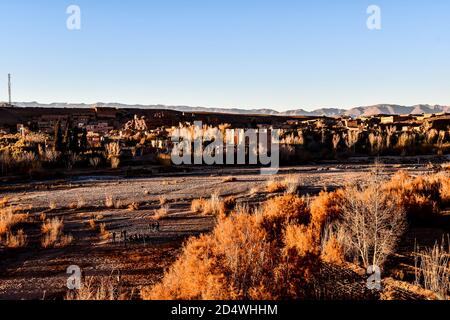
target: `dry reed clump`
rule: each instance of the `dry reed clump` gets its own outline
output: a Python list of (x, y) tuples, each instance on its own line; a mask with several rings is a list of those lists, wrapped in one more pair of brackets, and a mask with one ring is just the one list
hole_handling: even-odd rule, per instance
[(342, 207), (342, 215), (337, 224), (337, 228), (341, 235), (344, 235), (343, 244), (346, 248), (346, 252), (357, 261), (365, 268), (372, 266), (382, 267), (387, 257), (393, 253), (399, 240), (406, 228), (406, 214), (402, 207), (393, 205), (393, 200), (392, 195), (383, 191), (382, 188), (384, 182), (379, 175), (370, 176), (362, 185), (355, 185), (349, 186), (344, 189), (344, 196), (345, 200)]
[(447, 234), (447, 242), (443, 237), (441, 244), (436, 243), (433, 248), (423, 249), (415, 248), (415, 278), (416, 276), (415, 284), (421, 286), (425, 289), (436, 293), (439, 299), (445, 300), (450, 297), (450, 238)]
[(9, 201), (9, 198), (7, 197), (2, 197), (4, 198), (0, 198), (0, 209), (4, 208), (8, 205)]
[(106, 195), (105, 198), (105, 207), (108, 208), (113, 208), (115, 204), (113, 197), (110, 195)]
[(41, 240), (41, 244), (43, 248), (62, 248), (67, 246), (71, 244), (74, 238), (70, 235), (66, 235), (63, 233), (64, 225), (63, 220), (58, 218), (54, 218), (52, 219), (48, 219), (42, 224), (41, 229), (42, 234), (43, 232), (43, 237)]
[(101, 223), (99, 226), (99, 231), (101, 239), (106, 240), (110, 239), (112, 235), (111, 234), (106, 228), (106, 224), (105, 223)]
[(87, 203), (83, 198), (78, 198), (77, 201), (76, 207), (77, 209), (81, 209), (86, 207)]
[(345, 200), (344, 197), (344, 193), (342, 189), (332, 192), (327, 192), (323, 191), (310, 203), (311, 219), (312, 225), (319, 234), (323, 232), (325, 226), (337, 220), (342, 214), (342, 206)]
[(321, 252), (321, 259), (326, 262), (338, 265), (345, 263), (345, 250), (343, 246), (342, 242), (335, 234), (331, 234), (328, 238), (323, 240)]
[(18, 224), (25, 222), (28, 218), (27, 214), (18, 213), (19, 209), (14, 207), (8, 207), (6, 208), (0, 209), (0, 236), (1, 236), (11, 231), (12, 228)]
[(91, 230), (95, 230), (97, 229), (97, 225), (95, 220), (93, 219), (89, 219), (87, 223), (89, 227)]
[[(307, 288), (313, 274), (312, 270), (319, 264), (320, 260), (317, 254), (312, 253), (306, 249), (310, 240), (307, 235), (303, 238), (295, 234), (296, 227), (300, 228), (303, 235), (303, 229), (307, 230), (306, 226), (300, 225), (295, 225), (295, 221), (303, 221), (303, 214), (299, 213), (299, 209), (304, 210), (303, 203), (297, 199), (287, 203), (288, 207), (293, 203), (293, 208), (283, 208), (283, 212), (278, 215), (286, 215), (280, 231), (281, 238), (286, 233), (287, 245), (282, 241), (274, 241), (269, 235), (269, 230), (260, 221), (265, 221), (266, 215), (270, 216), (269, 220), (276, 216), (273, 212), (266, 210), (260, 210), (256, 213), (251, 213), (247, 207), (239, 207), (227, 217), (220, 219), (212, 234), (190, 239), (186, 244), (180, 257), (165, 275), (162, 282), (150, 288), (145, 288), (140, 292), (143, 299), (276, 299), (305, 297), (308, 292)], [(294, 249), (301, 246), (297, 241), (308, 241), (303, 251)]]
[(6, 233), (5, 247), (12, 249), (15, 248), (21, 248), (26, 246), (27, 244), (27, 237), (24, 232), (23, 230), (18, 230), (16, 234), (14, 234), (11, 232)]
[(237, 178), (235, 177), (225, 177), (222, 181), (223, 183), (227, 183), (236, 182), (237, 180)]
[(440, 207), (444, 207), (448, 205), (449, 197), (449, 176), (445, 174), (431, 175), (416, 177), (412, 177), (406, 173), (401, 171), (394, 175), (391, 180), (382, 187), (383, 191), (389, 195), (393, 200), (393, 205), (401, 206), (406, 211), (409, 221), (416, 224), (432, 221), (438, 216)]

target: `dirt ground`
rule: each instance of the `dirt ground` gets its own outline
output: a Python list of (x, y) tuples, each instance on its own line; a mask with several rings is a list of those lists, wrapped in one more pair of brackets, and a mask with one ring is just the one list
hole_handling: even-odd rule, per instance
[[(258, 169), (218, 169), (210, 168), (186, 173), (176, 173), (138, 178), (125, 178), (117, 176), (80, 176), (72, 179), (16, 184), (1, 188), (0, 197), (10, 197), (10, 204), (29, 208), (30, 218), (22, 227), (29, 238), (27, 248), (12, 250), (0, 249), (0, 299), (62, 299), (65, 295), (67, 278), (66, 269), (72, 265), (78, 265), (86, 276), (103, 276), (120, 275), (123, 284), (138, 297), (139, 289), (159, 281), (168, 267), (174, 262), (181, 251), (183, 244), (189, 237), (212, 231), (216, 218), (199, 216), (190, 211), (190, 200), (201, 197), (206, 198), (215, 192), (223, 196), (234, 195), (240, 203), (259, 204), (269, 195), (264, 192), (266, 181), (274, 177), (262, 176)], [(372, 166), (362, 164), (306, 166), (283, 168), (276, 177), (281, 179), (288, 174), (298, 175), (302, 184), (301, 193), (315, 195), (324, 188), (331, 190), (352, 181), (363, 179)], [(43, 212), (47, 218), (60, 217), (64, 218), (64, 233), (73, 235), (74, 241), (69, 247), (43, 250), (40, 245), (40, 224), (39, 217)], [(417, 174), (427, 173), (430, 169), (424, 165), (397, 165), (385, 166), (386, 174), (391, 174), (401, 169)], [(159, 230), (152, 230), (151, 225), (155, 211), (161, 207), (160, 197), (166, 198), (169, 213), (168, 217), (160, 220)], [(90, 228), (87, 222), (91, 219), (104, 224), (112, 236), (108, 239), (103, 239), (97, 230)], [(119, 208), (107, 208), (104, 201), (110, 196)], [(135, 240), (128, 242), (120, 241), (123, 230)], [(133, 202), (140, 205), (132, 211), (125, 208)], [(224, 177), (235, 177), (236, 181), (224, 183)]]

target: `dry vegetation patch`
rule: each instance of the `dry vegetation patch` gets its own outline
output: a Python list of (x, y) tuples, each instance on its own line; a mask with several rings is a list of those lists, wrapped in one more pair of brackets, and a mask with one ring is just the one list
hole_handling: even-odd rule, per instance
[(43, 236), (41, 240), (41, 244), (43, 248), (60, 248), (65, 247), (71, 244), (74, 238), (70, 235), (66, 235), (63, 233), (64, 227), (64, 223), (62, 219), (58, 218), (51, 218), (53, 219), (48, 219), (42, 224), (41, 229)]

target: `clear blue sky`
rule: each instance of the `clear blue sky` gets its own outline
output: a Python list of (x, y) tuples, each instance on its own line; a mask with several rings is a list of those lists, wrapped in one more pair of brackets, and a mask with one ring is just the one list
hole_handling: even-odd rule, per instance
[[(419, 103), (450, 104), (450, 0), (340, 0), (102, 0), (0, 0), (0, 100), (7, 100), (6, 80), (8, 71), (13, 74), (13, 101), (63, 102), (109, 102), (226, 107), (290, 109), (298, 108), (339, 107), (345, 108), (382, 103), (415, 104)], [(69, 32), (66, 27), (66, 8), (72, 4), (78, 4), (82, 11), (82, 30)], [(366, 26), (366, 9), (371, 3), (381, 7), (382, 31), (369, 31)]]

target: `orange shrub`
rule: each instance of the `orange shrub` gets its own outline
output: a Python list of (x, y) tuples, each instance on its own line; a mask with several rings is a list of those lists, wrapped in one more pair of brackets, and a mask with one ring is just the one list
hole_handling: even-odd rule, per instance
[(442, 188), (445, 188), (446, 182), (437, 176), (428, 176), (412, 177), (402, 171), (393, 176), (391, 180), (384, 185), (383, 190), (389, 195), (391, 199), (395, 199), (393, 204), (404, 208), (407, 214), (409, 221), (415, 223), (423, 223), (429, 221), (433, 221), (437, 216), (439, 212), (439, 206), (445, 204), (445, 191), (443, 192)]
[(338, 240), (335, 235), (332, 235), (323, 245), (322, 251), (321, 252), (321, 256), (322, 260), (329, 263), (338, 264), (338, 265), (343, 263), (344, 261), (344, 250), (341, 243)]
[(295, 195), (288, 194), (276, 197), (267, 201), (266, 202), (263, 207), (263, 213), (258, 219), (261, 225), (268, 233), (270, 241), (276, 240), (279, 241), (283, 235), (282, 230), (289, 224), (296, 224), (307, 225), (310, 220), (310, 213), (306, 203), (303, 199)]
[(311, 228), (303, 225), (288, 225), (285, 231), (284, 240), (285, 250), (296, 249), (299, 255), (304, 255), (310, 253), (318, 254), (319, 250), (319, 246), (317, 244), (317, 239)]

